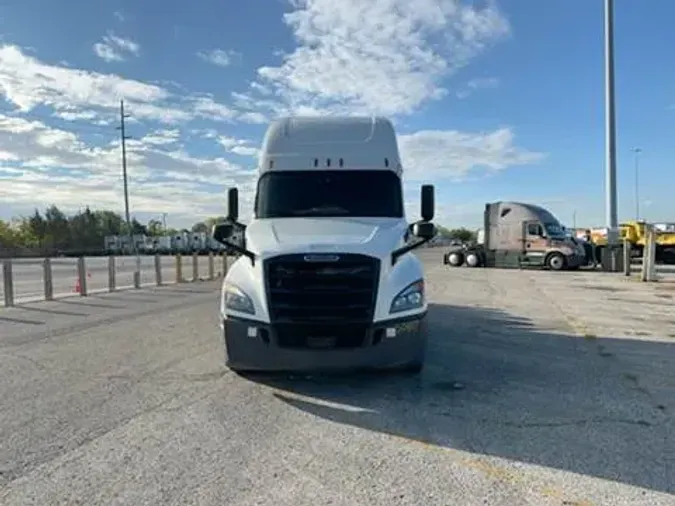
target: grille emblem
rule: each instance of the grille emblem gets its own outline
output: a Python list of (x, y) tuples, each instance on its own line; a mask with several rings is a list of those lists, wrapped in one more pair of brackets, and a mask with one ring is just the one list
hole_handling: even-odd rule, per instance
[(320, 254), (310, 254), (303, 257), (305, 262), (337, 262), (340, 260), (340, 256), (327, 254), (326, 255)]

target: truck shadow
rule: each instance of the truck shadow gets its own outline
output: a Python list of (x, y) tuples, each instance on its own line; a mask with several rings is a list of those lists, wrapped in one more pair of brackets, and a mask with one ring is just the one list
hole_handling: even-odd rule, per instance
[(537, 330), (530, 321), (496, 310), (435, 304), (430, 308), (431, 332), (427, 366), (420, 377), (372, 374), (295, 377), (259, 374), (250, 378), (277, 389), (273, 395), (280, 401), (321, 418), (424, 443), (587, 475), (668, 493), (674, 493), (675, 427), (672, 416), (675, 393), (672, 365), (675, 361), (675, 344), (609, 338), (587, 339)]

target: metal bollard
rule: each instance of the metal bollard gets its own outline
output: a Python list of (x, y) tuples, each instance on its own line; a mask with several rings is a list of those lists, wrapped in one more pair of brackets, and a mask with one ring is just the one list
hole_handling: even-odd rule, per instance
[(161, 260), (161, 256), (158, 254), (156, 254), (154, 260), (155, 271), (156, 285), (158, 286), (162, 285), (162, 279)]
[(624, 239), (624, 245), (623, 254), (624, 272), (625, 276), (631, 276), (631, 244), (628, 239)]
[(199, 258), (198, 253), (194, 252), (196, 253), (193, 253), (192, 270), (192, 281), (194, 282), (199, 281), (199, 264), (198, 266)]
[(108, 256), (108, 291), (111, 292), (115, 291), (116, 287), (116, 256)]
[(648, 269), (648, 273), (649, 281), (653, 282), (658, 280), (656, 273), (656, 230), (652, 227), (651, 229), (650, 244)]
[(211, 250), (208, 254), (208, 270), (209, 280), (213, 280), (215, 278), (214, 273), (214, 256), (212, 251)]
[(176, 283), (181, 283), (183, 282), (182, 269), (182, 258), (180, 254), (177, 254), (175, 258), (176, 262), (175, 268), (176, 272)]
[(133, 278), (134, 284), (134, 288), (139, 289), (141, 288), (141, 259), (139, 254), (136, 254), (135, 265), (134, 277)]
[(223, 277), (225, 277), (227, 273), (228, 269), (228, 262), (227, 251), (223, 252), (223, 267), (222, 265), (223, 271)]
[(13, 274), (12, 269), (12, 263), (11, 259), (6, 259), (3, 261), (4, 303), (5, 307), (10, 307), (14, 306)]
[(87, 296), (87, 279), (86, 272), (85, 257), (79, 257), (77, 265), (78, 269), (78, 279), (80, 290), (80, 296)]
[(44, 294), (45, 300), (49, 301), (53, 300), (53, 281), (51, 259), (46, 257), (43, 262), (43, 272)]

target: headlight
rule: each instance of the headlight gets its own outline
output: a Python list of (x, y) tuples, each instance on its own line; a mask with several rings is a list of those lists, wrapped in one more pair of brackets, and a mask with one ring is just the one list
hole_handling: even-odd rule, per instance
[(418, 280), (407, 287), (396, 296), (391, 304), (390, 313), (400, 312), (418, 308), (423, 306), (424, 302), (424, 280)]
[(223, 296), (223, 304), (225, 309), (251, 314), (255, 314), (255, 311), (253, 303), (249, 296), (236, 286), (228, 283), (225, 288)]

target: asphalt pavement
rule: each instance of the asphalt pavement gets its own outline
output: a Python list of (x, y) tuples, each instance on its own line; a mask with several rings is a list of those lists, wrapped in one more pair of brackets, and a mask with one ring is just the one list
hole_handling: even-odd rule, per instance
[(427, 366), (421, 376), (375, 375), (316, 377), (258, 376), (246, 379), (224, 368), (218, 322), (218, 282), (201, 282), (28, 304), (0, 310), (0, 505), (129, 504), (284, 505), (539, 505), (672, 505), (675, 498), (675, 375), (675, 321), (672, 310), (675, 286), (637, 283), (619, 276), (596, 273), (559, 273), (446, 268), (437, 252), (425, 251), (430, 309), (430, 347)]
[[(24, 301), (44, 298), (44, 271), (42, 259), (12, 259), (15, 301)], [(55, 258), (51, 260), (53, 285), (55, 297), (75, 293), (78, 279), (77, 258)], [(87, 277), (87, 291), (92, 292), (107, 291), (109, 283), (108, 268), (108, 257), (86, 257), (85, 262)], [(127, 288), (133, 286), (133, 277), (136, 266), (136, 257), (122, 256), (115, 258), (116, 288)], [(141, 256), (141, 283), (146, 286), (156, 284), (155, 261), (153, 256)], [(162, 281), (170, 283), (176, 282), (176, 256), (161, 256)], [(183, 279), (191, 281), (193, 277), (193, 256), (187, 255), (181, 257)], [(203, 278), (208, 277), (208, 256), (198, 256), (198, 277)], [(214, 270), (216, 275), (222, 271), (222, 257), (214, 257)], [(0, 306), (4, 300), (4, 283), (0, 281)]]

